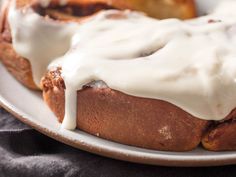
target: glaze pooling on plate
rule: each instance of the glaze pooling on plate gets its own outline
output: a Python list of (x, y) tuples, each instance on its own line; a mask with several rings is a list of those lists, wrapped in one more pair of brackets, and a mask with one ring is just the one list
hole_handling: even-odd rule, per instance
[[(46, 65), (52, 61), (49, 68), (58, 66), (62, 67), (62, 75), (66, 85), (66, 112), (62, 127), (73, 130), (76, 126), (76, 93), (85, 85), (94, 81), (103, 81), (111, 88), (134, 96), (164, 100), (174, 104), (198, 118), (209, 120), (223, 120), (236, 106), (236, 95), (235, 97), (236, 86), (235, 82), (236, 76), (236, 65), (234, 61), (236, 56), (235, 45), (236, 40), (235, 36), (236, 26), (236, 1), (230, 0), (222, 3), (209, 15), (186, 21), (176, 19), (158, 20), (150, 18), (135, 12), (126, 11), (122, 12), (114, 10), (105, 11), (100, 13), (82, 25), (78, 27), (74, 24), (63, 24), (63, 27), (51, 28), (52, 23), (46, 21), (31, 11), (26, 13), (21, 10), (13, 9), (10, 13), (9, 19), (12, 31), (13, 41), (13, 46), (18, 53), (27, 58), (37, 69), (33, 67), (34, 79), (41, 74), (35, 74), (37, 71), (42, 74), (46, 69)], [(47, 47), (43, 48), (45, 56), (42, 65), (40, 57), (41, 52), (41, 46), (45, 41), (39, 43), (38, 35), (44, 29), (48, 37), (53, 34), (49, 39), (50, 46), (62, 46), (57, 44), (61, 44), (66, 39), (65, 46), (60, 53), (55, 52), (57, 56), (47, 54), (53, 48)], [(26, 23), (19, 23), (20, 19), (34, 23), (37, 28), (30, 26), (24, 26)], [(19, 33), (19, 30), (23, 25), (29, 34)], [(57, 33), (61, 34), (62, 38), (58, 40)], [(60, 55), (60, 59), (55, 59)], [(64, 57), (63, 55), (68, 50)]]

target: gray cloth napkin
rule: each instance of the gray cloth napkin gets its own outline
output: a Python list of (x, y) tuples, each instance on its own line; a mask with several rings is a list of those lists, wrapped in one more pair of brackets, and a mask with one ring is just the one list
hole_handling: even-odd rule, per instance
[(68, 146), (58, 142), (43, 135), (18, 121), (11, 115), (2, 109), (0, 107), (0, 177), (59, 177), (63, 176), (68, 177), (157, 177), (201, 177), (205, 176), (210, 177), (210, 176), (217, 177), (231, 177), (236, 176), (236, 167), (232, 166), (223, 167), (201, 168), (175, 168), (152, 166), (143, 165), (125, 162), (111, 159), (91, 154)]

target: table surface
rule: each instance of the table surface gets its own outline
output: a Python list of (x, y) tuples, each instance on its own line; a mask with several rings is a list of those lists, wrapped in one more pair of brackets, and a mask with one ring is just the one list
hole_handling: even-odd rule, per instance
[(30, 176), (39, 177), (51, 177), (55, 176), (78, 177), (133, 177), (131, 176), (140, 177), (152, 177), (156, 176), (161, 177), (199, 177), (205, 176), (232, 177), (236, 175), (236, 166), (232, 166), (200, 168), (180, 168), (168, 167), (152, 166), (137, 164), (115, 160), (88, 153), (71, 147), (58, 142), (43, 135), (17, 120), (10, 114), (1, 108), (0, 109), (0, 177), (32, 177)]

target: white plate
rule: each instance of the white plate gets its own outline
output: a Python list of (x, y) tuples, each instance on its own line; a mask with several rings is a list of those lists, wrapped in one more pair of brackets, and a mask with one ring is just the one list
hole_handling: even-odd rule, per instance
[(0, 104), (5, 108), (16, 116), (20, 120), (46, 135), (51, 137), (57, 140), (77, 148), (97, 154), (118, 159), (135, 162), (158, 165), (173, 166), (200, 166), (223, 165), (236, 163), (236, 152), (210, 152), (199, 148), (193, 151), (181, 153), (169, 152), (156, 151), (133, 147), (116, 143), (99, 138), (80, 131), (75, 131), (61, 130), (56, 118), (42, 100), (40, 92), (36, 92), (29, 90), (20, 84), (6, 71), (4, 67), (0, 64)]
[[(97, 154), (117, 159), (140, 163), (169, 166), (210, 166), (217, 165), (236, 164), (236, 152), (210, 152), (199, 148), (193, 151), (181, 153), (157, 151), (133, 147), (112, 142), (78, 131), (61, 130), (60, 126), (55, 117), (49, 109), (44, 103), (41, 97), (41, 92), (34, 92), (24, 87), (15, 80), (4, 68), (0, 63), (0, 104), (6, 109), (16, 116), (20, 120), (46, 135), (64, 143), (83, 150)], [(198, 7), (201, 9), (199, 13), (203, 13), (219, 0), (198, 0)]]

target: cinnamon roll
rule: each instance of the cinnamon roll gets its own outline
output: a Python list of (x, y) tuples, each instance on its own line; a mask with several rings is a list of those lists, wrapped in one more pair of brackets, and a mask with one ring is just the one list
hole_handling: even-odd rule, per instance
[(234, 51), (236, 15), (235, 11), (236, 5), (235, 1), (228, 1), (223, 3), (210, 14), (202, 17), (187, 21), (183, 21), (175, 19), (156, 20), (134, 12), (110, 10), (105, 12), (101, 12), (82, 25), (72, 39), (71, 47), (65, 55), (52, 62), (49, 66), (49, 71), (42, 81), (43, 94), (46, 102), (61, 122), (63, 128), (70, 129), (78, 128), (99, 137), (126, 144), (150, 149), (174, 151), (186, 151), (191, 150), (202, 144), (206, 149), (215, 151), (224, 150), (236, 150), (235, 142), (236, 138), (234, 129), (235, 125), (234, 121), (236, 113), (235, 82), (235, 49)]

